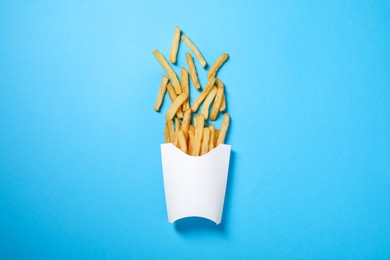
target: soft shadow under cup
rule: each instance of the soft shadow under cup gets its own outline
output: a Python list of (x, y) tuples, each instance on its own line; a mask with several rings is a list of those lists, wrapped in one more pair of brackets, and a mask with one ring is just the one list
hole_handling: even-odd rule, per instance
[(231, 145), (221, 144), (203, 156), (191, 156), (184, 153), (170, 142), (166, 144), (161, 144), (162, 163), (166, 201), (168, 216), (168, 221), (172, 223), (179, 219), (187, 217), (201, 217), (209, 219), (219, 224), (221, 220), (228, 174)]

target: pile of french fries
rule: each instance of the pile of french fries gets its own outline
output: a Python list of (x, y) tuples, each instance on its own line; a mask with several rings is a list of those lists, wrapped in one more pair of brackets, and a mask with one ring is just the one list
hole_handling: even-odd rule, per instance
[[(181, 68), (180, 80), (171, 66), (161, 53), (156, 49), (153, 54), (166, 72), (162, 79), (154, 109), (159, 111), (167, 91), (172, 104), (165, 115), (166, 123), (164, 134), (165, 143), (172, 143), (188, 155), (197, 156), (203, 155), (224, 142), (229, 125), (230, 117), (228, 113), (223, 113), (223, 118), (221, 127), (218, 131), (213, 125), (206, 126), (205, 120), (215, 121), (219, 113), (226, 111), (226, 100), (224, 92), (224, 83), (217, 77), (217, 72), (230, 56), (227, 54), (220, 55), (208, 71), (207, 76), (208, 82), (202, 91), (199, 80), (193, 57), (190, 53), (186, 52), (186, 59), (188, 70)], [(172, 64), (176, 63), (180, 40), (185, 43), (203, 68), (208, 64), (197, 47), (186, 35), (181, 32), (180, 28), (176, 26), (173, 39), (171, 46), (169, 59)], [(190, 104), (189, 89), (189, 77), (195, 88), (201, 91), (195, 100), (193, 104)], [(202, 104), (201, 111), (197, 112)]]

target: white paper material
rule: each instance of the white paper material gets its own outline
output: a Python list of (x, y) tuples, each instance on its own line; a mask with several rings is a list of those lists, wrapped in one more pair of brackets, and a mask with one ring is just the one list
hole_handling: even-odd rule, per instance
[(168, 215), (168, 221), (172, 223), (179, 219), (193, 216), (206, 218), (211, 220), (218, 224), (221, 222), (222, 213), (224, 202), (228, 174), (231, 146), (229, 145), (221, 144), (203, 156), (189, 156), (176, 147), (172, 143), (161, 144), (162, 162), (164, 181), (164, 185)]

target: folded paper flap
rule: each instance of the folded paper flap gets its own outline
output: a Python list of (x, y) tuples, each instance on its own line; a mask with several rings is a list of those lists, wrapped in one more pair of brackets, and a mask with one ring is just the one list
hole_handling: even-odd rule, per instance
[(161, 144), (163, 173), (164, 177), (164, 185), (169, 221), (172, 222), (185, 217), (196, 216), (203, 217), (211, 220), (218, 224), (221, 219), (224, 200), (228, 173), (231, 145), (221, 144), (203, 156), (191, 156), (186, 154), (172, 144)]

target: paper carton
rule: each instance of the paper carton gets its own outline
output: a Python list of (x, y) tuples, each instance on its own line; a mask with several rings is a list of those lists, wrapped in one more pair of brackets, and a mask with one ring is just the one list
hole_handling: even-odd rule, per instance
[(221, 144), (203, 156), (191, 156), (184, 153), (171, 143), (161, 145), (162, 162), (165, 194), (168, 216), (168, 221), (172, 223), (179, 219), (187, 217), (201, 217), (209, 219), (219, 224), (221, 220), (228, 174), (231, 146), (229, 145)]

